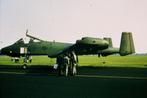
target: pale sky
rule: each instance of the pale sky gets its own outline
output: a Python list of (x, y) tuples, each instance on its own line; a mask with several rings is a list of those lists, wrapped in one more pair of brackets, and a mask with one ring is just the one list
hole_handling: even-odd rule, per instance
[(54, 40), (64, 42), (70, 42), (74, 43), (82, 37), (86, 36), (102, 38), (105, 37), (111, 37), (113, 41), (114, 47), (119, 47), (121, 34), (124, 31), (132, 32), (133, 34), (136, 51), (138, 53), (147, 53), (147, 0), (0, 0), (0, 48), (12, 44), (20, 38), (25, 37), (25, 33), (26, 29), (29, 29), (29, 34), (49, 41), (53, 41)]

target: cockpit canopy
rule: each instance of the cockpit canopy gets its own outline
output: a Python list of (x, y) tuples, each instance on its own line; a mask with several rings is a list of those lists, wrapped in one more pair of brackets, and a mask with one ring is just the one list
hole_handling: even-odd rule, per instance
[(21, 39), (20, 39), (13, 44), (24, 44), (24, 41), (22, 37)]

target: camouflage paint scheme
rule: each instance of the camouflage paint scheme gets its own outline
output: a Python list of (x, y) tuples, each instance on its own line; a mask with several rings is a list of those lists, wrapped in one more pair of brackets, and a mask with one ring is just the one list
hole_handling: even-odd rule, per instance
[[(130, 54), (135, 53), (135, 50), (133, 40), (132, 33), (128, 32), (123, 32), (122, 34), (120, 48), (117, 48), (113, 47), (112, 40), (111, 38), (104, 38), (104, 39), (88, 37), (84, 37), (80, 40), (77, 40), (75, 44), (67, 43), (55, 42), (54, 40), (53, 42), (41, 40), (41, 39), (34, 37), (26, 33), (26, 36), (31, 38), (30, 42), (28, 43), (24, 43), (22, 38), (13, 44), (9, 46), (5, 47), (1, 49), (1, 54), (5, 54), (14, 57), (18, 57), (23, 56), (27, 54), (28, 55), (48, 55), (48, 57), (55, 58), (60, 55), (62, 54), (66, 54), (72, 52), (70, 51), (74, 51), (76, 55), (83, 55), (98, 54), (98, 56), (107, 56), (109, 55), (118, 53), (119, 54), (122, 56), (124, 56)], [(27, 49), (27, 53), (21, 53), (20, 50), (22, 47)], [(40, 42), (34, 42), (34, 40), (38, 40)]]

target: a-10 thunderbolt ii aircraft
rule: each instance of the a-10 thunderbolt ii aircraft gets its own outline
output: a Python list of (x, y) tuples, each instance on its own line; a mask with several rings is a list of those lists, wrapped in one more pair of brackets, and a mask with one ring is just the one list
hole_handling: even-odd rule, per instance
[[(28, 29), (26, 32), (26, 36), (30, 38), (30, 39), (29, 43), (24, 43), (23, 39), (22, 38), (13, 44), (9, 46), (5, 47), (1, 49), (1, 54), (5, 54), (12, 57), (19, 57), (24, 56), (27, 61), (31, 55), (46, 55), (51, 58), (57, 58), (65, 56), (69, 56), (71, 53), (74, 58), (75, 56), (78, 57), (78, 55), (87, 55), (96, 54), (100, 57), (101, 56), (107, 56), (113, 54), (119, 54), (122, 56), (128, 55), (134, 53), (135, 53), (134, 43), (133, 40), (132, 33), (130, 32), (122, 32), (120, 47), (121, 48), (114, 48), (112, 44), (112, 39), (110, 38), (106, 38), (106, 37), (102, 39), (101, 38), (83, 37), (82, 39), (75, 41), (77, 42), (73, 44), (69, 43), (64, 43), (52, 41), (53, 42), (47, 41), (45, 41), (28, 34)], [(70, 73), (73, 75), (76, 73), (76, 64), (72, 64)], [(23, 67), (26, 68), (26, 61)], [(38, 40), (38, 42), (33, 41), (35, 40)], [(77, 63), (77, 60), (74, 62)], [(58, 64), (58, 59), (57, 61)], [(60, 70), (61, 72), (61, 69)]]

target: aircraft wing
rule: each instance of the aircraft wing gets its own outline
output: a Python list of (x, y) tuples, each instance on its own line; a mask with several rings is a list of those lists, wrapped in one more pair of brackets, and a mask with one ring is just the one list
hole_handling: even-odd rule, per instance
[(49, 57), (55, 57), (62, 54), (66, 54), (72, 52), (70, 51), (74, 51), (76, 54), (77, 55), (83, 55), (96, 54), (99, 52), (97, 51), (103, 50), (108, 48), (108, 42), (102, 39), (97, 38), (85, 37), (80, 40), (77, 40), (76, 43), (69, 46), (65, 48), (59, 52), (58, 53), (58, 54), (53, 55), (49, 55)]

